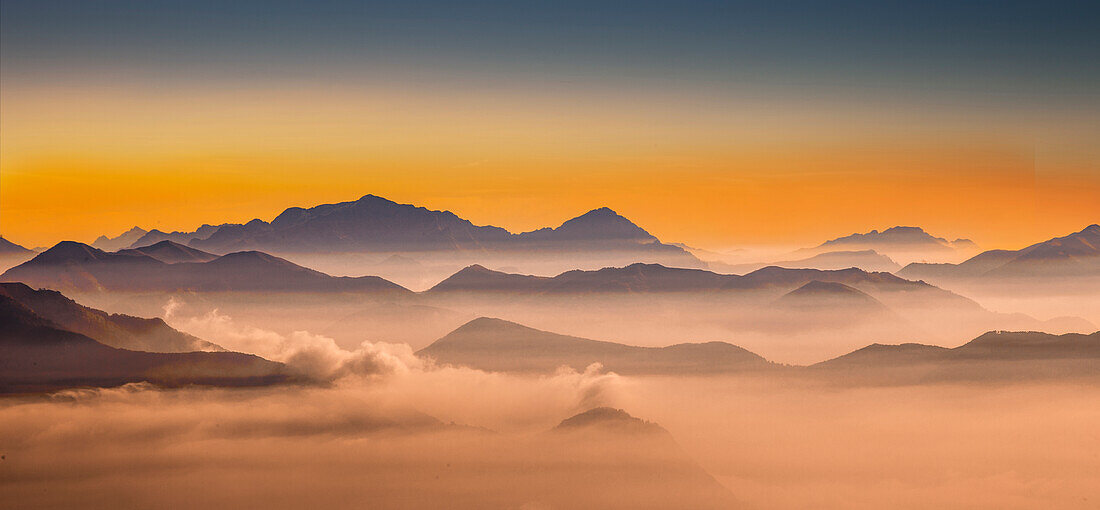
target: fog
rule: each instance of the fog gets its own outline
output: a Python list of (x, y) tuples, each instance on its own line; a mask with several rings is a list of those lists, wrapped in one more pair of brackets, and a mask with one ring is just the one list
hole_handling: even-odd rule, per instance
[[(266, 348), (210, 330), (211, 323), (228, 318), (234, 328), (258, 328), (298, 342), (307, 335), (329, 339), (342, 350), (357, 351), (365, 340), (373, 344), (407, 344), (415, 352), (471, 320), (481, 316), (501, 318), (555, 333), (641, 346), (663, 346), (686, 342), (722, 341), (735, 344), (777, 363), (810, 364), (830, 359), (874, 343), (898, 343), (913, 342), (950, 347), (961, 345), (989, 330), (1038, 330), (1055, 333), (1096, 331), (1096, 323), (1077, 318), (1037, 315), (1048, 320), (984, 309), (968, 300), (969, 306), (957, 306), (955, 301), (935, 302), (902, 293), (875, 295), (888, 309), (852, 307), (850, 303), (830, 303), (827, 298), (812, 306), (800, 306), (795, 314), (778, 302), (781, 292), (763, 291), (729, 296), (683, 293), (602, 294), (553, 296), (539, 295), (537, 299), (492, 294), (439, 296), (417, 295), (401, 299), (382, 299), (362, 295), (291, 293), (235, 293), (75, 294), (78, 302), (115, 313), (165, 317), (166, 306), (173, 302), (176, 316), (167, 320), (174, 327), (215, 343), (285, 360), (270, 349), (287, 344), (283, 339)], [(1086, 302), (1090, 296), (1077, 296)]]
[[(639, 345), (715, 340), (732, 342), (780, 363), (817, 363), (875, 342), (923, 341), (953, 347), (985, 331), (1032, 319), (922, 304), (922, 296), (879, 294), (886, 309), (836, 309), (842, 304), (813, 301), (794, 314), (775, 306), (779, 295), (762, 293), (721, 300), (694, 295), (542, 296), (536, 301), (489, 295), (385, 300), (350, 294), (173, 293), (74, 295), (79, 302), (114, 312), (163, 317), (170, 326), (226, 347), (284, 363), (308, 383), (249, 389), (184, 388), (167, 390), (140, 383), (109, 389), (80, 389), (0, 400), (0, 499), (22, 508), (368, 507), (391, 508), (596, 508), (925, 509), (1095, 508), (1100, 496), (1100, 388), (1095, 376), (1071, 378), (1069, 372), (1050, 371), (1040, 380), (1006, 377), (966, 383), (929, 382), (919, 377), (848, 377), (842, 372), (808, 370), (721, 376), (621, 376), (597, 364), (538, 375), (503, 374), (437, 364), (413, 353), (476, 316), (493, 315), (552, 332)], [(637, 434), (598, 428), (570, 432), (552, 431), (562, 420), (599, 406), (619, 408), (664, 427), (668, 434)]]
[[(103, 390), (76, 390), (0, 402), (0, 497), (21, 507), (186, 508), (207, 505), (252, 507), (529, 508), (621, 507), (866, 508), (1094, 508), (1100, 497), (1100, 391), (1094, 386), (1047, 384), (850, 387), (744, 377), (628, 378), (602, 373), (596, 365), (585, 372), (566, 371), (541, 377), (494, 374), (464, 369), (421, 367), (368, 376), (346, 375), (328, 385), (247, 390), (195, 389), (161, 390), (141, 384)], [(564, 418), (599, 404), (617, 407), (667, 428), (672, 438), (589, 432), (556, 435), (546, 432)]]

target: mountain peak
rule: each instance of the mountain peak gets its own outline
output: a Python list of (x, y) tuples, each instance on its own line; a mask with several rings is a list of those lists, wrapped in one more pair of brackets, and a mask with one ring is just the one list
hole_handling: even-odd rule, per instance
[(571, 219), (554, 229), (544, 229), (532, 232), (561, 239), (576, 240), (611, 240), (656, 241), (655, 237), (629, 220), (608, 207), (601, 207)]
[(366, 203), (370, 202), (388, 204), (397, 204), (393, 201), (383, 197), (372, 194), (366, 194), (358, 199), (357, 202), (362, 203)]
[(106, 252), (83, 243), (72, 241), (61, 241), (34, 258), (36, 262), (54, 263), (69, 262), (67, 261), (83, 262), (97, 260), (106, 255)]

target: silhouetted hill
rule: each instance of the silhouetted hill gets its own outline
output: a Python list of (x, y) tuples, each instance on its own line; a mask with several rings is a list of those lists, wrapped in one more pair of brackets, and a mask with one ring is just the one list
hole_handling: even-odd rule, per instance
[(221, 351), (221, 347), (171, 328), (159, 318), (148, 319), (119, 314), (111, 314), (81, 305), (57, 292), (50, 290), (35, 290), (22, 283), (0, 283), (0, 294), (15, 300), (36, 314), (63, 329), (87, 336), (100, 343), (113, 347), (125, 349), (155, 352)]
[(164, 386), (201, 385), (234, 386), (266, 385), (289, 381), (283, 365), (246, 354), (229, 352), (151, 353), (112, 348), (83, 335), (65, 330), (36, 314), (27, 307), (5, 294), (0, 294), (0, 393), (17, 393), (50, 391), (73, 387), (108, 387), (144, 381)]
[(148, 232), (143, 229), (136, 226), (114, 238), (109, 238), (106, 236), (101, 236), (92, 243), (92, 246), (98, 249), (111, 252), (130, 247), (136, 241)]
[(563, 365), (581, 370), (593, 363), (602, 363), (606, 369), (624, 374), (695, 374), (732, 372), (770, 367), (770, 363), (761, 357), (734, 345), (720, 342), (693, 344), (680, 344), (661, 348), (639, 347), (562, 335), (538, 330), (500, 319), (478, 318), (460, 327), (417, 353), (420, 356), (433, 358), (440, 363), (466, 366), (483, 370), (513, 372), (551, 372)]
[(147, 232), (131, 244), (126, 247), (130, 248), (139, 248), (156, 244), (165, 241), (186, 245), (195, 239), (206, 239), (216, 231), (219, 227), (214, 225), (204, 224), (195, 231), (191, 232), (179, 231), (165, 232), (155, 229)]
[(908, 278), (933, 279), (995, 279), (1031, 277), (1100, 276), (1100, 225), (1093, 224), (1078, 232), (1034, 244), (1020, 250), (989, 250), (958, 264), (910, 264), (897, 273)]
[(619, 434), (669, 434), (666, 430), (655, 423), (637, 418), (623, 410), (609, 407), (597, 407), (578, 414), (564, 420), (553, 429), (557, 431), (574, 431), (586, 429), (598, 429)]
[[(33, 286), (63, 290), (150, 291), (264, 291), (287, 292), (356, 292), (405, 294), (411, 292), (393, 283), (374, 276), (354, 277), (335, 277), (294, 264), (281, 258), (254, 251), (232, 253), (204, 262), (187, 262), (165, 263), (139, 249), (108, 253), (80, 243), (65, 241), (0, 275), (2, 281), (21, 281)], [(177, 252), (170, 244), (149, 251), (155, 253), (175, 252), (175, 256), (205, 257), (201, 252)]]
[(218, 256), (180, 244), (173, 241), (165, 240), (153, 244), (119, 251), (119, 253), (126, 253), (135, 252), (150, 256), (162, 262), (170, 264), (182, 262), (207, 262), (218, 258)]

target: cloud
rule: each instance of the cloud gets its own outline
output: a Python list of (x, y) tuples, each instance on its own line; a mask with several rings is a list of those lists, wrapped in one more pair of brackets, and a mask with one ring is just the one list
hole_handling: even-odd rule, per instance
[(346, 376), (368, 376), (400, 373), (423, 366), (408, 345), (365, 341), (353, 350), (346, 350), (337, 345), (333, 339), (305, 331), (295, 331), (287, 335), (235, 322), (233, 318), (214, 309), (202, 315), (187, 317), (180, 316), (179, 311), (184, 303), (173, 297), (164, 308), (165, 318), (171, 326), (201, 338), (218, 344), (229, 350), (249, 353), (283, 363), (301, 375), (320, 381), (333, 381)]

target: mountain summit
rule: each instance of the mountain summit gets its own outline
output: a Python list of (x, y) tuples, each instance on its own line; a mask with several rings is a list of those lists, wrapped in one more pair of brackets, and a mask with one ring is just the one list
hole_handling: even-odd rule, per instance
[(545, 228), (522, 234), (518, 237), (536, 240), (564, 240), (605, 241), (630, 240), (641, 242), (657, 242), (656, 237), (606, 206), (588, 212), (582, 215), (567, 221), (557, 228)]

